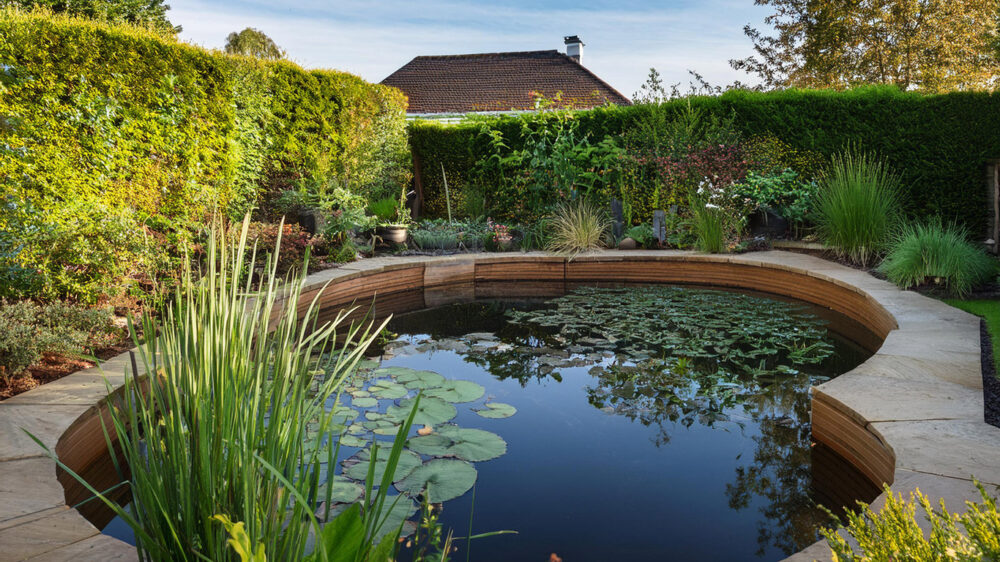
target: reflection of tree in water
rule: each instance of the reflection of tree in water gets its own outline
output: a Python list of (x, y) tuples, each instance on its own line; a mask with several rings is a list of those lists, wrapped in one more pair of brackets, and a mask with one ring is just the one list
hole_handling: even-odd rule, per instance
[(507, 312), (507, 320), (490, 326), (490, 333), (440, 333), (455, 338), (466, 361), (482, 367), (500, 380), (513, 379), (525, 387), (530, 381), (561, 380), (559, 369), (589, 366), (594, 381), (587, 388), (589, 402), (594, 406), (656, 429), (655, 446), (669, 444), (671, 431), (696, 424), (709, 428), (722, 424), (750, 432), (755, 448), (753, 459), (737, 469), (734, 481), (725, 488), (731, 509), (740, 511), (758, 503), (760, 515), (758, 542), (761, 554), (771, 545), (789, 554), (815, 541), (817, 524), (826, 522), (810, 500), (811, 468), (808, 387), (833, 369), (843, 370), (843, 358), (836, 358), (823, 322), (798, 305), (732, 293), (657, 287), (626, 290), (589, 289), (551, 301), (547, 307)]

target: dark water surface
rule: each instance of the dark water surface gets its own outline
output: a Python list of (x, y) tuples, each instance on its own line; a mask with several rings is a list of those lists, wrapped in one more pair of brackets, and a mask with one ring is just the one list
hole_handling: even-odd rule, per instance
[[(641, 396), (624, 408), (619, 389), (603, 386), (592, 372), (593, 360), (569, 367), (564, 353), (555, 362), (517, 349), (546, 346), (544, 333), (537, 338), (509, 325), (505, 312), (511, 306), (532, 310), (540, 303), (474, 302), (397, 316), (389, 327), (397, 335), (381, 365), (433, 370), (448, 378), (471, 380), (485, 387), (487, 399), (514, 405), (518, 413), (507, 419), (485, 419), (460, 403), (456, 425), (492, 431), (507, 441), (507, 454), (475, 465), (478, 472), (474, 503), (472, 492), (444, 504), (441, 522), (458, 536), (467, 535), (472, 512), (472, 533), (509, 529), (518, 533), (473, 541), (472, 561), (547, 560), (553, 552), (567, 562), (592, 560), (777, 560), (810, 544), (818, 538), (816, 527), (830, 521), (817, 502), (835, 510), (854, 499), (871, 500), (873, 489), (849, 465), (810, 439), (808, 386), (851, 369), (870, 354), (832, 331), (826, 340), (834, 346), (831, 357), (801, 373), (763, 384), (753, 393), (722, 404), (687, 393), (652, 402)], [(130, 541), (132, 533), (116, 519), (104, 532)], [(610, 351), (597, 364), (607, 367), (616, 359)], [(829, 318), (830, 312), (810, 307), (807, 312)], [(454, 559), (465, 560), (464, 541)], [(857, 482), (855, 489), (845, 489), (844, 482)]]

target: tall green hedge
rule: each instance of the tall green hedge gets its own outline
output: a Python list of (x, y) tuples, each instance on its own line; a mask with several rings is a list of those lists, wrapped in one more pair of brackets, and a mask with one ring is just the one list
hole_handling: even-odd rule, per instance
[[(200, 49), (144, 30), (42, 13), (0, 9), (0, 208), (8, 211), (6, 221), (0, 216), (0, 229), (9, 229), (18, 210), (17, 225), (24, 231), (64, 232), (67, 221), (79, 222), (81, 204), (92, 216), (125, 210), (149, 224), (203, 223), (215, 211), (238, 217), (252, 206), (266, 202), (304, 177), (338, 182), (358, 192), (376, 192), (409, 180), (410, 159), (405, 126), (405, 96), (396, 89), (366, 82), (351, 74), (323, 70), (307, 71), (290, 62), (270, 62)], [(28, 243), (5, 249), (0, 238), (0, 259), (42, 272), (45, 249)], [(54, 278), (40, 281), (46, 296), (79, 296), (77, 289), (53, 287)], [(77, 265), (71, 271), (96, 270), (94, 265)]]
[[(900, 91), (893, 87), (868, 87), (844, 92), (791, 90), (762, 93), (735, 90), (718, 97), (697, 97), (675, 100), (658, 105), (640, 105), (628, 107), (604, 107), (576, 113), (582, 129), (594, 139), (622, 133), (652, 111), (675, 115), (687, 102), (707, 112), (735, 116), (735, 124), (745, 137), (773, 136), (792, 147), (830, 155), (851, 145), (880, 153), (903, 177), (906, 211), (915, 216), (941, 215), (947, 220), (957, 220), (979, 233), (985, 229), (989, 214), (983, 169), (988, 160), (1000, 157), (1000, 93), (956, 93), (929, 95)], [(456, 167), (449, 175), (449, 187), (460, 189), (469, 180), (460, 176), (464, 163), (475, 162), (485, 148), (482, 129), (502, 130), (506, 144), (516, 148), (522, 140), (522, 125), (525, 118), (530, 126), (545, 116), (502, 116), (477, 119), (453, 125), (434, 125), (418, 121), (410, 125), (410, 140), (423, 168), (423, 182), (428, 212), (438, 213), (440, 162)]]

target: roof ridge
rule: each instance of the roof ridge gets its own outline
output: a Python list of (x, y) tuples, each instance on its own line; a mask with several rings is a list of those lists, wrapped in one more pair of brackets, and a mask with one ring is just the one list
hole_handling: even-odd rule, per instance
[(445, 55), (421, 55), (414, 57), (413, 61), (419, 60), (436, 59), (453, 59), (466, 58), (489, 57), (512, 55), (540, 55), (563, 54), (555, 49), (547, 50), (517, 51), (482, 53), (453, 54)]

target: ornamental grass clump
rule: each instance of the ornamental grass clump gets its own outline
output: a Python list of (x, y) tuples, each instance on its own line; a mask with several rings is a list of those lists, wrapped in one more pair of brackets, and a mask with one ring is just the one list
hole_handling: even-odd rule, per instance
[(939, 218), (925, 223), (915, 223), (904, 226), (894, 238), (889, 252), (879, 269), (894, 283), (904, 289), (930, 283), (942, 286), (952, 293), (960, 296), (966, 294), (976, 286), (990, 280), (997, 271), (997, 261), (969, 242), (967, 230), (956, 225), (944, 225)]
[(592, 204), (580, 198), (575, 202), (562, 204), (549, 219), (547, 223), (550, 230), (546, 248), (550, 251), (572, 258), (584, 252), (599, 249), (610, 224), (603, 212)]
[(886, 162), (871, 154), (849, 150), (834, 156), (831, 167), (823, 179), (821, 188), (815, 196), (816, 220), (820, 238), (840, 256), (862, 266), (868, 266), (882, 253), (890, 239), (900, 219), (900, 180), (898, 175), (891, 171)]
[[(117, 442), (129, 471), (120, 470), (133, 502), (125, 511), (106, 496), (112, 490), (96, 490), (77, 478), (134, 529), (140, 560), (236, 560), (236, 553), (228, 546), (229, 533), (212, 517), (219, 515), (240, 523), (249, 540), (274, 560), (301, 560), (320, 529), (316, 517), (329, 516), (337, 450), (335, 436), (346, 421), (344, 408), (335, 406), (343, 380), (352, 373), (382, 326), (347, 326), (347, 310), (329, 322), (319, 322), (319, 294), (309, 303), (300, 303), (304, 277), (280, 279), (276, 272), (275, 260), (268, 258), (263, 275), (248, 275), (255, 268), (246, 248), (248, 224), (245, 220), (237, 243), (226, 243), (226, 236), (214, 234), (208, 246), (206, 272), (198, 279), (188, 270), (171, 304), (165, 305), (159, 316), (144, 315), (141, 333), (159, 335), (144, 342), (134, 335), (137, 357), (147, 373), (157, 373), (149, 379), (128, 375), (120, 393), (113, 400), (106, 435)], [(361, 560), (375, 545), (380, 518), (369, 513), (363, 519), (364, 536), (353, 543)], [(381, 513), (385, 495), (367, 496), (376, 513)], [(385, 540), (395, 542), (396, 534), (390, 532)]]

